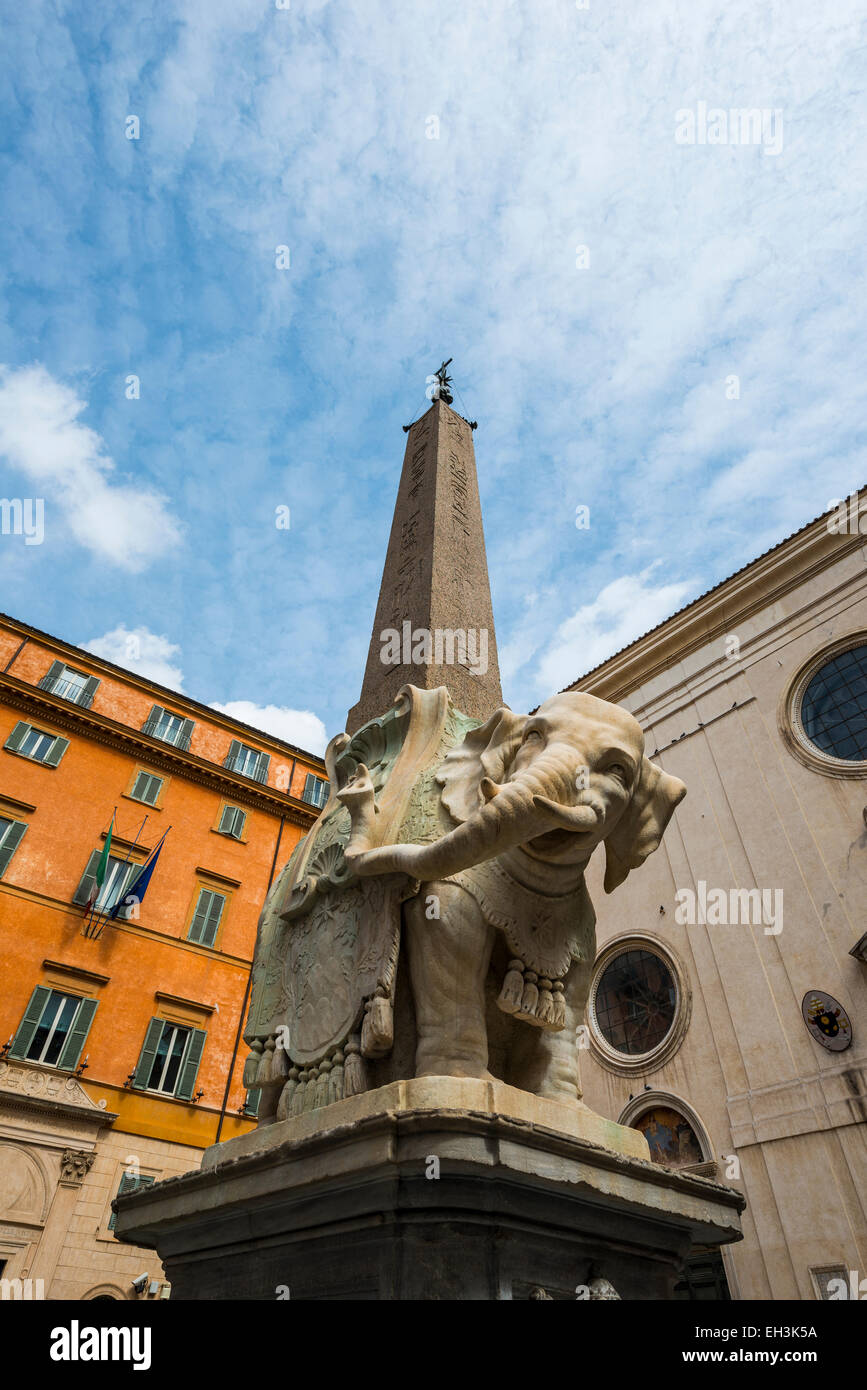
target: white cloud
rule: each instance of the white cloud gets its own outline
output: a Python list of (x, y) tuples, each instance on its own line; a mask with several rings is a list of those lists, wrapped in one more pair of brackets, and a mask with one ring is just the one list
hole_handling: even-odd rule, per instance
[(40, 363), (15, 370), (0, 365), (0, 454), (29, 477), (46, 502), (46, 537), (50, 542), (52, 526), (66, 526), (78, 542), (100, 558), (135, 573), (174, 546), (180, 540), (180, 528), (166, 509), (165, 499), (151, 490), (111, 479), (116, 466), (106, 454), (101, 436), (77, 419), (88, 405), (73, 390), (55, 379)]
[(655, 565), (638, 574), (622, 576), (604, 587), (593, 602), (583, 606), (559, 626), (550, 644), (540, 660), (537, 674), (540, 684), (550, 692), (562, 689), (588, 672), (600, 663), (671, 615), (694, 587), (691, 583), (672, 583), (655, 586), (649, 581)]
[(212, 702), (210, 706), (226, 715), (295, 745), (300, 748), (320, 755), (324, 752), (328, 739), (326, 728), (322, 720), (312, 712), (273, 705), (261, 706), (246, 700), (237, 700), (224, 703)]
[(130, 630), (121, 624), (111, 631), (82, 645), (84, 649), (129, 670), (179, 692), (183, 689), (183, 674), (179, 666), (173, 663), (173, 659), (180, 656), (181, 648), (164, 636), (155, 634), (143, 626)]

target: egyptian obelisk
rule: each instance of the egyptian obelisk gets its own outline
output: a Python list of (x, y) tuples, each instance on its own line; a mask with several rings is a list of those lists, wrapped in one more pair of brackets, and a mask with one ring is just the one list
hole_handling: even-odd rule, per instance
[(410, 427), (360, 699), (348, 714), (346, 727), (349, 734), (387, 711), (403, 684), (430, 689), (446, 686), (454, 704), (467, 715), (484, 719), (503, 704), (471, 426), (451, 405), (443, 368), (440, 393), (426, 413)]

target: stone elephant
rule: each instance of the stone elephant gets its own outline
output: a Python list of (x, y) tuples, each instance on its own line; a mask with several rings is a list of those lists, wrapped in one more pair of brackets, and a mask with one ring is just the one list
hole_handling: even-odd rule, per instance
[(446, 690), (424, 692), (406, 686), (389, 715), (358, 732), (332, 741), (327, 757), (332, 794), (306, 849), (294, 855), (263, 912), (254, 971), (254, 997), (246, 1036), (252, 1047), (246, 1082), (271, 1088), (262, 1122), (301, 1112), (399, 1077), (437, 1075), (498, 1079), (549, 1099), (580, 1099), (576, 1031), (584, 1015), (595, 952), (595, 917), (583, 876), (596, 846), (605, 843), (605, 890), (610, 893), (656, 848), (686, 787), (646, 758), (641, 727), (628, 711), (584, 693), (560, 693), (526, 716), (501, 707), (483, 724), (453, 709)]

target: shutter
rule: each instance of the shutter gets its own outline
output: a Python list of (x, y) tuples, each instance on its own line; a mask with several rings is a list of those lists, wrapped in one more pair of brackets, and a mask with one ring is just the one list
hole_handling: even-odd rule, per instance
[(220, 833), (229, 834), (234, 834), (235, 808), (226, 804), (222, 811), (218, 828)]
[[(121, 1178), (116, 1197), (120, 1197), (125, 1194), (152, 1185), (155, 1181), (155, 1176), (141, 1174), (137, 1176), (128, 1173), (124, 1173)], [(116, 1214), (113, 1210), (108, 1223), (108, 1229), (115, 1230)]]
[(207, 1034), (204, 1030), (193, 1028), (190, 1032), (190, 1036), (184, 1061), (180, 1071), (178, 1083), (175, 1090), (175, 1095), (180, 1099), (191, 1100)]
[(60, 661), (53, 661), (46, 674), (42, 677), (38, 683), (39, 687), (44, 690), (51, 690), (56, 680), (65, 668), (64, 663)]
[(101, 854), (101, 850), (94, 850), (91, 855), (81, 880), (72, 898), (72, 902), (81, 905), (86, 903), (91, 889), (96, 881), (96, 870)]
[(201, 890), (188, 937), (189, 940), (208, 946), (212, 945), (215, 938), (226, 899), (221, 894), (203, 888)]
[(264, 753), (260, 753), (257, 767), (254, 779), (262, 783), (267, 783), (268, 773), (270, 762), (270, 756)]
[(146, 734), (153, 735), (156, 727), (160, 719), (164, 712), (163, 707), (154, 704), (150, 713), (143, 726), (143, 730)]
[(314, 775), (308, 773), (306, 776), (304, 789), (302, 799), (309, 803), (315, 804), (315, 784), (317, 780)]
[(75, 1071), (97, 1007), (97, 1000), (86, 998), (82, 999), (57, 1063), (58, 1069)]
[(149, 1022), (144, 1043), (135, 1071), (132, 1084), (134, 1088), (145, 1089), (147, 1085), (162, 1035), (164, 1024), (162, 1019), (154, 1017)]
[(192, 733), (196, 722), (190, 719), (184, 719), (176, 746), (182, 750), (189, 750)]
[(69, 746), (69, 740), (58, 736), (55, 739), (45, 758), (42, 760), (44, 765), (54, 767), (58, 766), (66, 751)]
[(242, 747), (240, 740), (232, 740), (230, 746), (229, 751), (224, 763), (224, 766), (234, 771), (235, 763)]
[(28, 828), (27, 823), (16, 822), (12, 821), (0, 847), (0, 878), (2, 878), (9, 863), (24, 834)]
[(131, 794), (132, 797), (152, 806), (156, 804), (162, 785), (162, 779), (142, 771), (141, 770), (137, 775)]
[(15, 725), (4, 746), (9, 751), (17, 751), (23, 743), (32, 726), (23, 721), (19, 721)]
[(14, 1057), (24, 1058), (32, 1041), (44, 1008), (52, 993), (50, 988), (43, 986), (37, 986), (34, 990), (29, 1001), (23, 1017), (10, 1048), (9, 1055)]
[(236, 807), (235, 812), (233, 834), (238, 840), (242, 837), (246, 821), (246, 813), (242, 810)]
[(247, 1114), (257, 1117), (261, 1098), (261, 1088), (247, 1091), (246, 1107)]
[(85, 708), (90, 708), (94, 695), (100, 684), (99, 678), (93, 677), (89, 677), (86, 681), (78, 701), (79, 705)]

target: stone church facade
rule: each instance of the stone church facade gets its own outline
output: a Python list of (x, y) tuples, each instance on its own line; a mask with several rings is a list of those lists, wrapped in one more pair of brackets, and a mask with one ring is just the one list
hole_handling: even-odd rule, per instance
[(680, 1296), (807, 1300), (841, 1295), (840, 1278), (867, 1297), (867, 936), (867, 535), (859, 534), (834, 512), (808, 525), (569, 687), (626, 705), (645, 728), (647, 754), (689, 787), (661, 848), (613, 899), (602, 892), (600, 864), (591, 863), (588, 879), (597, 913), (597, 959), (581, 1056), (585, 1103), (612, 1119), (644, 1129), (656, 1159), (738, 1185), (747, 1197), (743, 1242), (693, 1259)]

